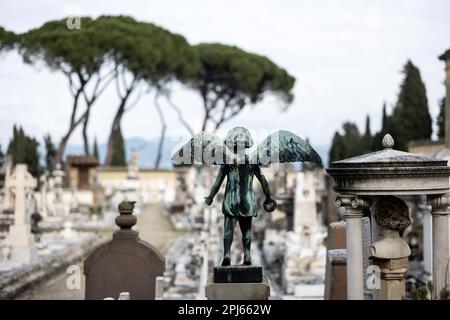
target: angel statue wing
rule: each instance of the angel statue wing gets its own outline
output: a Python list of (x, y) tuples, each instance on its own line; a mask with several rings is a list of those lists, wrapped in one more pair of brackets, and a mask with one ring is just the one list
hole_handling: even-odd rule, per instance
[(237, 157), (235, 154), (228, 149), (223, 140), (211, 133), (203, 132), (196, 135), (185, 144), (177, 151), (172, 156), (171, 160), (174, 165), (192, 165), (196, 163), (220, 165), (221, 164), (234, 163)]
[(309, 143), (298, 136), (288, 131), (281, 130), (270, 135), (260, 143), (255, 151), (250, 156), (250, 163), (264, 165), (268, 165), (273, 163), (296, 162), (311, 162), (323, 167), (321, 158), (317, 152), (309, 145)]

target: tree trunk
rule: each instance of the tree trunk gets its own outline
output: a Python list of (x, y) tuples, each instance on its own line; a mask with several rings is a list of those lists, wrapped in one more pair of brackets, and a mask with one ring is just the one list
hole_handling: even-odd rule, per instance
[(155, 96), (155, 105), (162, 125), (160, 137), (158, 145), (154, 168), (157, 169), (159, 168), (161, 159), (164, 141), (165, 138), (166, 126), (164, 115), (162, 111), (158, 102), (159, 93), (158, 92)]
[(83, 119), (85, 115), (84, 113), (77, 121), (75, 121), (79, 98), (81, 93), (84, 88), (83, 86), (78, 89), (74, 96), (74, 99), (72, 109), (72, 113), (68, 131), (66, 133), (61, 139), (55, 156), (53, 162), (53, 168), (55, 168), (56, 164), (61, 163), (63, 162), (63, 158), (66, 146), (69, 139), (71, 135), (75, 129)]
[(179, 120), (187, 130), (192, 137), (195, 135), (195, 134), (192, 128), (187, 122), (184, 118), (182, 113), (178, 106), (173, 103), (171, 99), (167, 96), (166, 97), (167, 101), (168, 101), (170, 106), (174, 109), (177, 114)]
[(90, 106), (87, 106), (86, 115), (83, 122), (83, 131), (82, 131), (84, 147), (84, 151), (85, 155), (89, 155), (90, 153), (90, 149), (88, 135), (87, 130), (90, 114)]

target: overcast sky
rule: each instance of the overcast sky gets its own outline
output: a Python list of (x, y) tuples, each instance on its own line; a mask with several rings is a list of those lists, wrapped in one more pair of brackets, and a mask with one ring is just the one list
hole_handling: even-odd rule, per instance
[[(58, 19), (74, 13), (96, 17), (102, 14), (118, 14), (129, 15), (139, 20), (152, 22), (185, 36), (192, 45), (201, 42), (219, 42), (236, 45), (246, 50), (265, 55), (284, 68), (296, 78), (295, 101), (287, 112), (279, 113), (277, 105), (272, 98), (243, 113), (225, 125), (224, 130), (239, 124), (254, 129), (287, 129), (310, 139), (313, 145), (328, 146), (334, 132), (344, 121), (351, 120), (363, 128), (365, 115), (371, 116), (373, 130), (379, 130), (382, 104), (385, 100), (390, 107), (395, 103), (402, 77), (401, 70), (408, 58), (419, 67), (426, 86), (431, 114), (434, 120), (437, 114), (437, 102), (444, 94), (444, 65), (436, 57), (450, 47), (450, 1), (424, 1), (337, 1), (234, 1), (177, 1), (173, 0), (157, 1), (60, 1), (14, 1), (0, 2), (0, 25), (16, 32), (24, 32), (52, 19)], [(40, 138), (49, 132), (57, 141), (67, 128), (71, 105), (71, 99), (65, 78), (61, 74), (24, 64), (16, 53), (11, 52), (0, 56), (0, 139), (3, 149), (10, 137), (13, 123), (21, 124), (27, 132)], [(158, 136), (160, 129), (153, 103), (153, 97), (148, 95), (123, 119), (123, 133), (128, 138), (135, 137), (150, 138)], [(101, 142), (106, 141), (114, 112), (118, 102), (113, 85), (94, 107), (89, 132)], [(196, 94), (179, 86), (174, 86), (173, 101), (182, 108), (188, 121), (199, 129), (202, 113), (201, 100)], [(167, 113), (170, 134), (174, 135), (185, 134), (174, 113), (169, 109)], [(71, 144), (81, 144), (81, 131), (73, 135)]]

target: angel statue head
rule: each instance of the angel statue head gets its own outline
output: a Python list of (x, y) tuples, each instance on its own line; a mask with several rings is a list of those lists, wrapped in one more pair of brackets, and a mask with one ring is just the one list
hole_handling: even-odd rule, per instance
[(219, 171), (216, 180), (211, 189), (210, 194), (204, 199), (207, 206), (211, 204), (225, 178), (227, 179), (222, 209), (224, 216), (224, 248), (222, 266), (229, 266), (231, 262), (230, 250), (236, 224), (239, 224), (242, 234), (242, 239), (244, 251), (244, 265), (251, 265), (250, 249), (252, 236), (251, 227), (252, 218), (257, 216), (258, 210), (255, 193), (253, 189), (253, 180), (254, 176), (260, 182), (265, 198), (263, 206), (266, 211), (271, 212), (277, 208), (277, 202), (271, 198), (269, 185), (261, 170), (260, 166), (274, 163), (293, 162), (313, 162), (322, 167), (321, 158), (308, 142), (288, 131), (278, 131), (270, 135), (259, 144), (255, 151), (248, 155), (243, 151), (253, 146), (253, 140), (248, 130), (242, 127), (237, 127), (230, 130), (224, 140), (213, 134), (204, 132), (195, 136), (172, 156), (172, 162), (176, 165), (191, 165), (196, 161), (203, 164), (220, 165)]
[(225, 139), (225, 145), (232, 150), (235, 150), (241, 146), (243, 146), (245, 149), (250, 148), (253, 146), (253, 140), (247, 128), (241, 127), (236, 127), (234, 128), (229, 130)]

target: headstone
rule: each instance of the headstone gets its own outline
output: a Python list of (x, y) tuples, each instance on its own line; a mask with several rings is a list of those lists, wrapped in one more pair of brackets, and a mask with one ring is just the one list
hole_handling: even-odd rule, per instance
[(4, 196), (3, 201), (2, 207), (3, 211), (8, 210), (12, 210), (14, 206), (13, 200), (13, 196), (11, 184), (12, 164), (12, 158), (11, 156), (7, 156), (5, 166)]
[[(325, 300), (347, 300), (347, 282), (346, 263), (332, 263), (329, 253), (327, 255), (325, 287)], [(328, 251), (339, 249), (346, 249), (346, 224), (343, 220), (339, 222), (330, 223), (328, 230)]]
[(116, 223), (121, 229), (115, 232), (111, 241), (95, 250), (84, 262), (84, 272), (86, 276), (85, 300), (99, 300), (109, 297), (117, 297), (122, 292), (129, 292), (133, 300), (144, 300), (155, 299), (156, 278), (163, 275), (165, 264), (165, 260), (158, 250), (148, 243), (139, 238), (138, 232), (131, 230), (137, 221), (136, 216), (133, 215), (134, 202), (124, 201), (119, 204), (119, 210), (120, 214), (116, 219)]
[(14, 197), (14, 223), (10, 228), (6, 241), (7, 245), (11, 248), (10, 259), (15, 262), (29, 263), (36, 258), (36, 250), (31, 232), (31, 227), (29, 219), (27, 215), (27, 194), (33, 191), (33, 190), (38, 185), (36, 181), (27, 170), (27, 165), (23, 164), (17, 164), (11, 178), (11, 186)]
[(61, 169), (61, 164), (57, 163), (55, 170), (52, 173), (54, 179), (55, 197), (53, 206), (54, 210), (54, 214), (56, 214), (56, 216), (61, 216), (65, 215), (65, 211), (63, 197), (63, 188), (65, 172)]
[(45, 219), (48, 215), (47, 197), (48, 185), (47, 179), (46, 175), (42, 175), (40, 178), (40, 201), (39, 212), (43, 219)]
[(307, 230), (312, 230), (316, 229), (318, 224), (317, 217), (317, 206), (316, 202), (317, 198), (316, 189), (317, 178), (313, 171), (297, 172), (296, 179), (296, 183), (294, 205), (294, 231), (299, 234), (303, 234), (307, 228)]
[(77, 191), (75, 187), (74, 186), (71, 190), (71, 195), (70, 208), (70, 212), (73, 213), (78, 213), (79, 211), (79, 203)]

